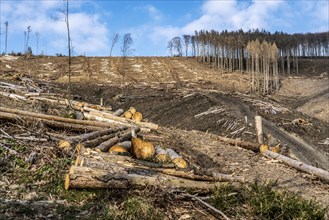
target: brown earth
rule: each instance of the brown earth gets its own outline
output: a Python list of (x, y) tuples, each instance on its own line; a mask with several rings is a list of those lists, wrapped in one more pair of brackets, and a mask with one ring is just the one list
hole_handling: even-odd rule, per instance
[[(282, 143), (286, 155), (294, 155), (303, 161), (329, 170), (329, 147), (323, 142), (329, 137), (328, 76), (324, 73), (329, 67), (327, 60), (300, 60), (300, 76), (281, 77), (282, 88), (276, 95), (261, 97), (248, 94), (248, 73), (228, 73), (215, 70), (199, 63), (195, 59), (148, 57), (138, 57), (130, 58), (127, 72), (124, 77), (118, 72), (119, 58), (77, 57), (73, 59), (72, 90), (75, 99), (97, 104), (102, 97), (106, 105), (111, 105), (113, 109), (135, 107), (147, 120), (162, 125), (157, 134), (164, 139), (156, 144), (166, 147), (172, 147), (182, 154), (191, 164), (225, 173), (234, 173), (245, 176), (250, 180), (278, 180), (279, 188), (286, 189), (299, 193), (306, 198), (313, 198), (325, 205), (329, 205), (329, 190), (328, 185), (307, 174), (299, 172), (287, 166), (249, 151), (221, 143), (212, 138), (212, 134), (248, 140), (255, 140), (253, 117), (258, 114), (263, 116), (265, 133), (273, 136), (276, 142)], [(0, 67), (1, 80), (23, 85), (22, 77), (31, 78), (37, 86), (47, 91), (67, 95), (66, 57), (45, 57), (39, 58), (9, 57), (1, 57)], [(63, 116), (68, 110), (46, 104), (34, 103), (28, 107), (24, 102), (16, 101), (0, 96), (0, 106), (5, 106)], [(3, 190), (1, 194), (6, 199), (10, 194), (13, 198), (22, 197), (24, 193), (14, 195), (3, 178), (1, 184)], [(12, 134), (23, 132), (18, 128), (9, 124), (1, 124), (0, 128)], [(44, 128), (37, 127), (30, 129), (35, 133), (44, 133)], [(291, 123), (298, 118), (304, 119), (305, 123)], [(56, 148), (56, 143), (48, 143), (51, 150)], [(206, 114), (207, 110), (217, 110), (213, 113)], [(236, 133), (240, 128), (244, 131)], [(61, 156), (60, 152), (55, 156)]]

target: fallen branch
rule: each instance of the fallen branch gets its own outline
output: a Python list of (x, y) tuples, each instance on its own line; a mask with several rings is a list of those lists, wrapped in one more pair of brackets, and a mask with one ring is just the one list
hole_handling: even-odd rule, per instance
[(196, 196), (190, 195), (192, 194), (187, 194), (187, 196), (198, 201), (205, 206), (218, 214), (219, 214), (226, 220), (230, 220), (223, 212), (217, 209), (204, 201), (198, 197)]

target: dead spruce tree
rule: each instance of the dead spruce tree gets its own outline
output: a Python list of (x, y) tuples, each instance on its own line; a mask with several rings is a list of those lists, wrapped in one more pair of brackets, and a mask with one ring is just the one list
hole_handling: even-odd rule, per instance
[(118, 72), (122, 77), (122, 82), (121, 86), (122, 88), (122, 92), (123, 94), (123, 89), (124, 81), (126, 74), (128, 66), (128, 57), (132, 55), (134, 51), (132, 48), (133, 43), (133, 39), (131, 35), (131, 33), (125, 33), (122, 39), (121, 52), (121, 60), (120, 64), (118, 68)]
[(247, 55), (248, 61), (248, 65), (247, 70), (250, 74), (250, 90), (252, 93), (263, 94), (263, 95), (273, 93), (274, 91), (278, 91), (279, 87), (278, 62), (278, 49), (275, 43), (270, 44), (265, 41), (261, 42), (257, 39), (248, 43), (246, 49), (248, 56)]
[(119, 40), (119, 34), (118, 33), (114, 33), (112, 37), (111, 45), (110, 52), (110, 56), (109, 54), (110, 58), (112, 55), (112, 51), (115, 45)]

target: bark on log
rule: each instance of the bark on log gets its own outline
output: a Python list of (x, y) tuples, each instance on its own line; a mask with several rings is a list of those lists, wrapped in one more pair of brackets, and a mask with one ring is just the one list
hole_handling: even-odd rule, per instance
[(263, 133), (262, 124), (262, 120), (261, 116), (255, 116), (255, 122), (256, 132), (257, 142), (261, 144), (263, 144)]
[(10, 98), (17, 100), (19, 100), (26, 101), (27, 99), (26, 97), (19, 95), (11, 93), (7, 93), (7, 92), (0, 91), (0, 95)]
[(135, 131), (133, 132), (137, 133), (141, 130), (139, 129), (141, 128), (137, 127), (130, 130), (129, 130), (123, 133), (124, 134), (119, 134), (119, 135), (110, 139), (109, 140), (102, 143), (96, 147), (96, 150), (98, 150), (102, 152), (106, 152), (110, 149), (109, 148), (116, 144), (120, 142), (126, 141), (131, 139), (132, 135), (132, 131)]
[(103, 129), (104, 127), (91, 126), (76, 124), (61, 122), (50, 120), (39, 118), (14, 114), (12, 113), (0, 112), (0, 119), (4, 120), (15, 121), (16, 123), (20, 123), (23, 121), (21, 120), (32, 122), (40, 122), (50, 127), (59, 129), (63, 129), (67, 130), (84, 132), (95, 131)]
[(89, 140), (94, 140), (92, 139), (98, 138), (102, 136), (118, 132), (127, 129), (127, 127), (120, 127), (116, 128), (113, 128), (97, 131), (92, 132), (79, 135), (75, 136), (72, 136), (65, 139), (59, 141), (58, 146), (63, 149), (67, 150), (71, 148), (72, 145), (77, 143), (82, 142)]
[(212, 182), (187, 180), (182, 178), (174, 177), (152, 171), (145, 173), (145, 170), (141, 170), (137, 168), (130, 168), (125, 171), (116, 172), (116, 170), (109, 171), (105, 171), (105, 170), (86, 167), (72, 166), (74, 169), (70, 169), (70, 173), (66, 175), (65, 182), (65, 189), (71, 189), (102, 188), (114, 188), (127, 189), (144, 187), (150, 185), (159, 187), (164, 188), (182, 188), (186, 189), (211, 190), (227, 183)]
[[(87, 158), (78, 156), (75, 165), (80, 166), (93, 168), (105, 170), (113, 170), (113, 166), (120, 166), (126, 168), (132, 167), (136, 168), (145, 169), (146, 171), (150, 170), (165, 174), (172, 176), (179, 177), (186, 179), (204, 181), (214, 182), (219, 181), (223, 182), (226, 181), (234, 181), (243, 182), (241, 177), (234, 177), (230, 175), (222, 174), (216, 174), (216, 176), (199, 175), (195, 174), (192, 170), (187, 172), (185, 171), (181, 171), (173, 169), (152, 167), (146, 166), (146, 164), (140, 164), (138, 161), (137, 164), (134, 160), (120, 161), (119, 165), (117, 161), (113, 160), (113, 162), (105, 161), (100, 158)], [(118, 155), (112, 155), (111, 154), (112, 158)]]
[(158, 129), (158, 125), (151, 123), (143, 122), (139, 122), (132, 120), (121, 117), (115, 116), (112, 114), (100, 111), (99, 111), (93, 110), (95, 111), (90, 111), (89, 114), (95, 116), (120, 122), (127, 124), (131, 124), (135, 126), (138, 126), (151, 129), (156, 130)]
[(228, 138), (216, 135), (211, 135), (211, 138), (216, 140), (224, 142), (234, 146), (238, 146), (242, 148), (256, 152), (260, 152), (259, 151), (260, 144), (258, 143), (248, 141), (244, 141), (237, 139)]
[(186, 159), (185, 161), (182, 156), (178, 155), (175, 151), (171, 149), (168, 149), (166, 150), (171, 161), (172, 162), (179, 168), (187, 168), (188, 166), (187, 161), (186, 163)]
[(0, 107), (0, 112), (4, 112), (27, 116), (35, 118), (39, 118), (44, 119), (51, 120), (59, 122), (71, 123), (72, 124), (86, 125), (98, 127), (113, 127), (113, 125), (109, 123), (103, 122), (94, 121), (80, 120), (73, 119), (56, 116), (51, 115), (47, 115), (38, 113), (25, 111), (21, 110), (13, 109), (4, 107)]
[(116, 136), (114, 135), (116, 134), (108, 134), (110, 135), (105, 135), (98, 138), (92, 140), (88, 140), (80, 143), (79, 144), (78, 143), (76, 147), (78, 154), (80, 151), (80, 150), (82, 147), (87, 148), (93, 148), (97, 146), (103, 142), (104, 142)]
[(282, 155), (268, 150), (269, 151), (265, 151), (263, 154), (274, 159), (275, 159), (279, 160), (288, 165), (296, 169), (310, 174), (315, 176), (324, 181), (329, 182), (329, 172), (325, 170), (311, 166), (307, 164), (301, 162)]
[(79, 158), (76, 159), (80, 161), (75, 163), (80, 164), (82, 159), (87, 160), (91, 159), (92, 160), (96, 160), (101, 162), (104, 163), (110, 162), (111, 164), (112, 162), (119, 163), (129, 163), (133, 165), (139, 165), (148, 167), (153, 168), (175, 168), (175, 165), (171, 163), (169, 164), (161, 164), (148, 161), (140, 160), (125, 156), (117, 155), (112, 155), (107, 153), (94, 151), (81, 147), (79, 153)]
[(123, 109), (119, 109), (113, 113), (113, 116), (118, 116), (118, 117), (122, 115), (124, 112), (124, 110)]

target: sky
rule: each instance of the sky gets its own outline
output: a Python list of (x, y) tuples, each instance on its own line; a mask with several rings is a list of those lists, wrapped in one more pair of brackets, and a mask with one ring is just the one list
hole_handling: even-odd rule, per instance
[[(120, 36), (130, 32), (134, 42), (132, 46), (134, 56), (168, 56), (167, 46), (169, 40), (176, 36), (181, 36), (185, 34), (193, 35), (195, 30), (214, 30), (221, 31), (226, 29), (230, 31), (241, 29), (247, 31), (251, 29), (264, 29), (271, 32), (280, 31), (288, 33), (300, 33), (329, 31), (329, 0), (323, 0), (157, 0), (151, 1), (129, 0), (69, 0), (70, 11), (69, 20), (74, 55), (99, 56), (108, 56), (110, 49), (113, 35), (118, 32)], [(32, 26), (29, 35), (29, 45), (34, 53), (51, 55), (60, 54), (67, 55), (67, 30), (62, 11), (65, 7), (65, 1), (61, 0), (0, 0), (1, 52), (5, 51), (5, 42), (6, 30), (4, 22), (8, 21), (7, 44), (7, 52), (24, 52), (24, 31), (27, 31), (27, 27)], [(120, 56), (121, 39), (112, 51), (112, 56)]]

